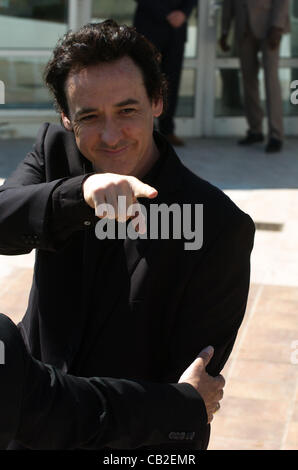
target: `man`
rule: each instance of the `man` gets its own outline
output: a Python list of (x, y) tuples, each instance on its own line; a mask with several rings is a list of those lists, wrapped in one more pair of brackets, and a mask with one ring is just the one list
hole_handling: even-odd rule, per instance
[(184, 141), (175, 134), (175, 124), (174, 120), (177, 104), (180, 80), (184, 55), (184, 50), (187, 32), (187, 21), (193, 9), (197, 4), (197, 0), (166, 0), (162, 1), (156, 0), (137, 0), (137, 6), (134, 17), (134, 25), (139, 33), (144, 35), (158, 48), (162, 55), (162, 69), (168, 80), (169, 85), (168, 96), (168, 105), (166, 113), (159, 120), (159, 130), (167, 139), (172, 145), (179, 146), (184, 145)]
[[(76, 33), (70, 32), (57, 46), (46, 70), (46, 82), (53, 93), (64, 127), (46, 124), (42, 126), (34, 148), (0, 189), (0, 246), (2, 254), (28, 253), (36, 247), (36, 259), (33, 282), (26, 314), (20, 325), (25, 341), (34, 357), (76, 376), (104, 376), (164, 383), (177, 382), (186, 366), (193, 361), (199, 351), (211, 343), (216, 353), (208, 365), (208, 374), (217, 376), (229, 356), (245, 311), (249, 284), (250, 259), (255, 225), (223, 192), (196, 176), (184, 167), (167, 141), (153, 129), (154, 121), (162, 112), (164, 83), (154, 47), (133, 29), (108, 20), (100, 24), (88, 24)], [(110, 221), (118, 205), (118, 196), (125, 196), (128, 207), (139, 198), (148, 213), (157, 206), (170, 207), (175, 203), (196, 230), (203, 229), (204, 240), (201, 249), (185, 250), (186, 235), (163, 237), (98, 238), (95, 233), (103, 203)], [(205, 449), (208, 443), (209, 431), (208, 425), (200, 440), (188, 445)], [(204, 210), (204, 219), (193, 218), (201, 204)], [(119, 217), (127, 229), (130, 222), (125, 211)]]
[(220, 41), (221, 46), (224, 51), (230, 50), (227, 44), (227, 38), (233, 18), (235, 22), (235, 34), (238, 47), (243, 80), (245, 112), (249, 127), (247, 136), (239, 141), (239, 145), (250, 145), (264, 140), (262, 127), (263, 115), (263, 110), (260, 102), (258, 77), (259, 69), (258, 52), (262, 53), (265, 80), (266, 100), (268, 119), (268, 141), (265, 149), (267, 153), (278, 152), (282, 149), (284, 135), (283, 129), (281, 89), (278, 74), (279, 48), (282, 34), (289, 32), (289, 17), (288, 13), (289, 5), (289, 0), (224, 0), (222, 16), (222, 35)]
[(193, 440), (213, 418), (213, 413), (219, 409), (218, 401), (222, 399), (224, 382), (222, 377), (212, 378), (204, 371), (214, 352), (211, 347), (205, 349), (184, 373), (177, 384), (156, 384), (108, 378), (95, 378), (88, 379), (67, 375), (49, 365), (43, 364), (30, 356), (25, 347), (21, 336), (13, 322), (4, 315), (0, 313), (0, 449), (5, 449), (12, 437), (33, 449), (100, 449), (107, 444), (115, 448), (135, 448), (142, 444), (150, 445), (158, 443), (170, 442), (176, 434), (187, 434), (189, 440)]

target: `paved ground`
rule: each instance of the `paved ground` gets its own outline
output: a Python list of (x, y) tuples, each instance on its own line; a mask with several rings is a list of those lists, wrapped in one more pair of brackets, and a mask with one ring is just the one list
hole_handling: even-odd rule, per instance
[[(252, 258), (251, 287), (246, 315), (231, 356), (223, 372), (227, 382), (222, 407), (215, 417), (212, 426), (212, 435), (209, 448), (238, 450), (247, 449), (298, 449), (298, 236), (298, 139), (288, 139), (282, 153), (270, 156), (263, 153), (263, 145), (257, 145), (252, 149), (241, 149), (235, 145), (234, 139), (188, 139), (186, 147), (179, 153), (186, 164), (201, 176), (222, 189), (245, 211), (251, 215), (258, 227)], [(9, 257), (0, 256), (0, 311), (9, 315), (16, 322), (21, 318), (26, 307), (31, 280), (34, 257), (34, 253), (25, 256)], [(30, 140), (0, 141), (0, 178), (6, 178), (32, 144)]]

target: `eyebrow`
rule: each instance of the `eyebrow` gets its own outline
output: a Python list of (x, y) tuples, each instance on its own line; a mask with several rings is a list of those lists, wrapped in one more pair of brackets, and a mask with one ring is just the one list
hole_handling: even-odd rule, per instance
[(126, 100), (125, 100), (114, 105), (116, 107), (121, 107), (129, 105), (138, 104), (139, 104), (139, 101), (135, 99), (130, 98)]
[[(135, 99), (131, 98), (129, 98), (116, 104), (113, 106), (119, 108), (124, 106), (131, 105), (139, 104), (139, 101)], [(84, 114), (93, 113), (91, 112), (95, 112), (98, 110), (95, 108), (82, 108), (76, 112), (74, 118), (76, 119), (80, 116)]]
[(75, 119), (76, 119), (80, 116), (84, 114), (85, 114), (97, 111), (96, 108), (83, 108), (79, 110), (75, 113), (74, 118)]

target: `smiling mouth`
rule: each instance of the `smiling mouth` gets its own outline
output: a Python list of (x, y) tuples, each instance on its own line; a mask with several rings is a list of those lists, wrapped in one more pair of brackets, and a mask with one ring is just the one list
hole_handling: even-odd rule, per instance
[(112, 156), (116, 156), (121, 154), (127, 150), (129, 146), (128, 145), (117, 149), (108, 149), (110, 148), (99, 149), (99, 151), (107, 154)]

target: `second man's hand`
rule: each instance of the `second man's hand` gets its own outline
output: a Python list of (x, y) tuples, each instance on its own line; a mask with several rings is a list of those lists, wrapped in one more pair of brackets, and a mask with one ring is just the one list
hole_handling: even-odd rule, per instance
[(212, 421), (214, 413), (220, 408), (219, 402), (223, 397), (223, 389), (225, 385), (225, 380), (221, 374), (215, 377), (210, 376), (205, 370), (214, 353), (213, 346), (209, 346), (202, 350), (194, 361), (185, 371), (179, 379), (179, 383), (188, 383), (194, 387), (204, 400), (208, 418), (208, 424)]

